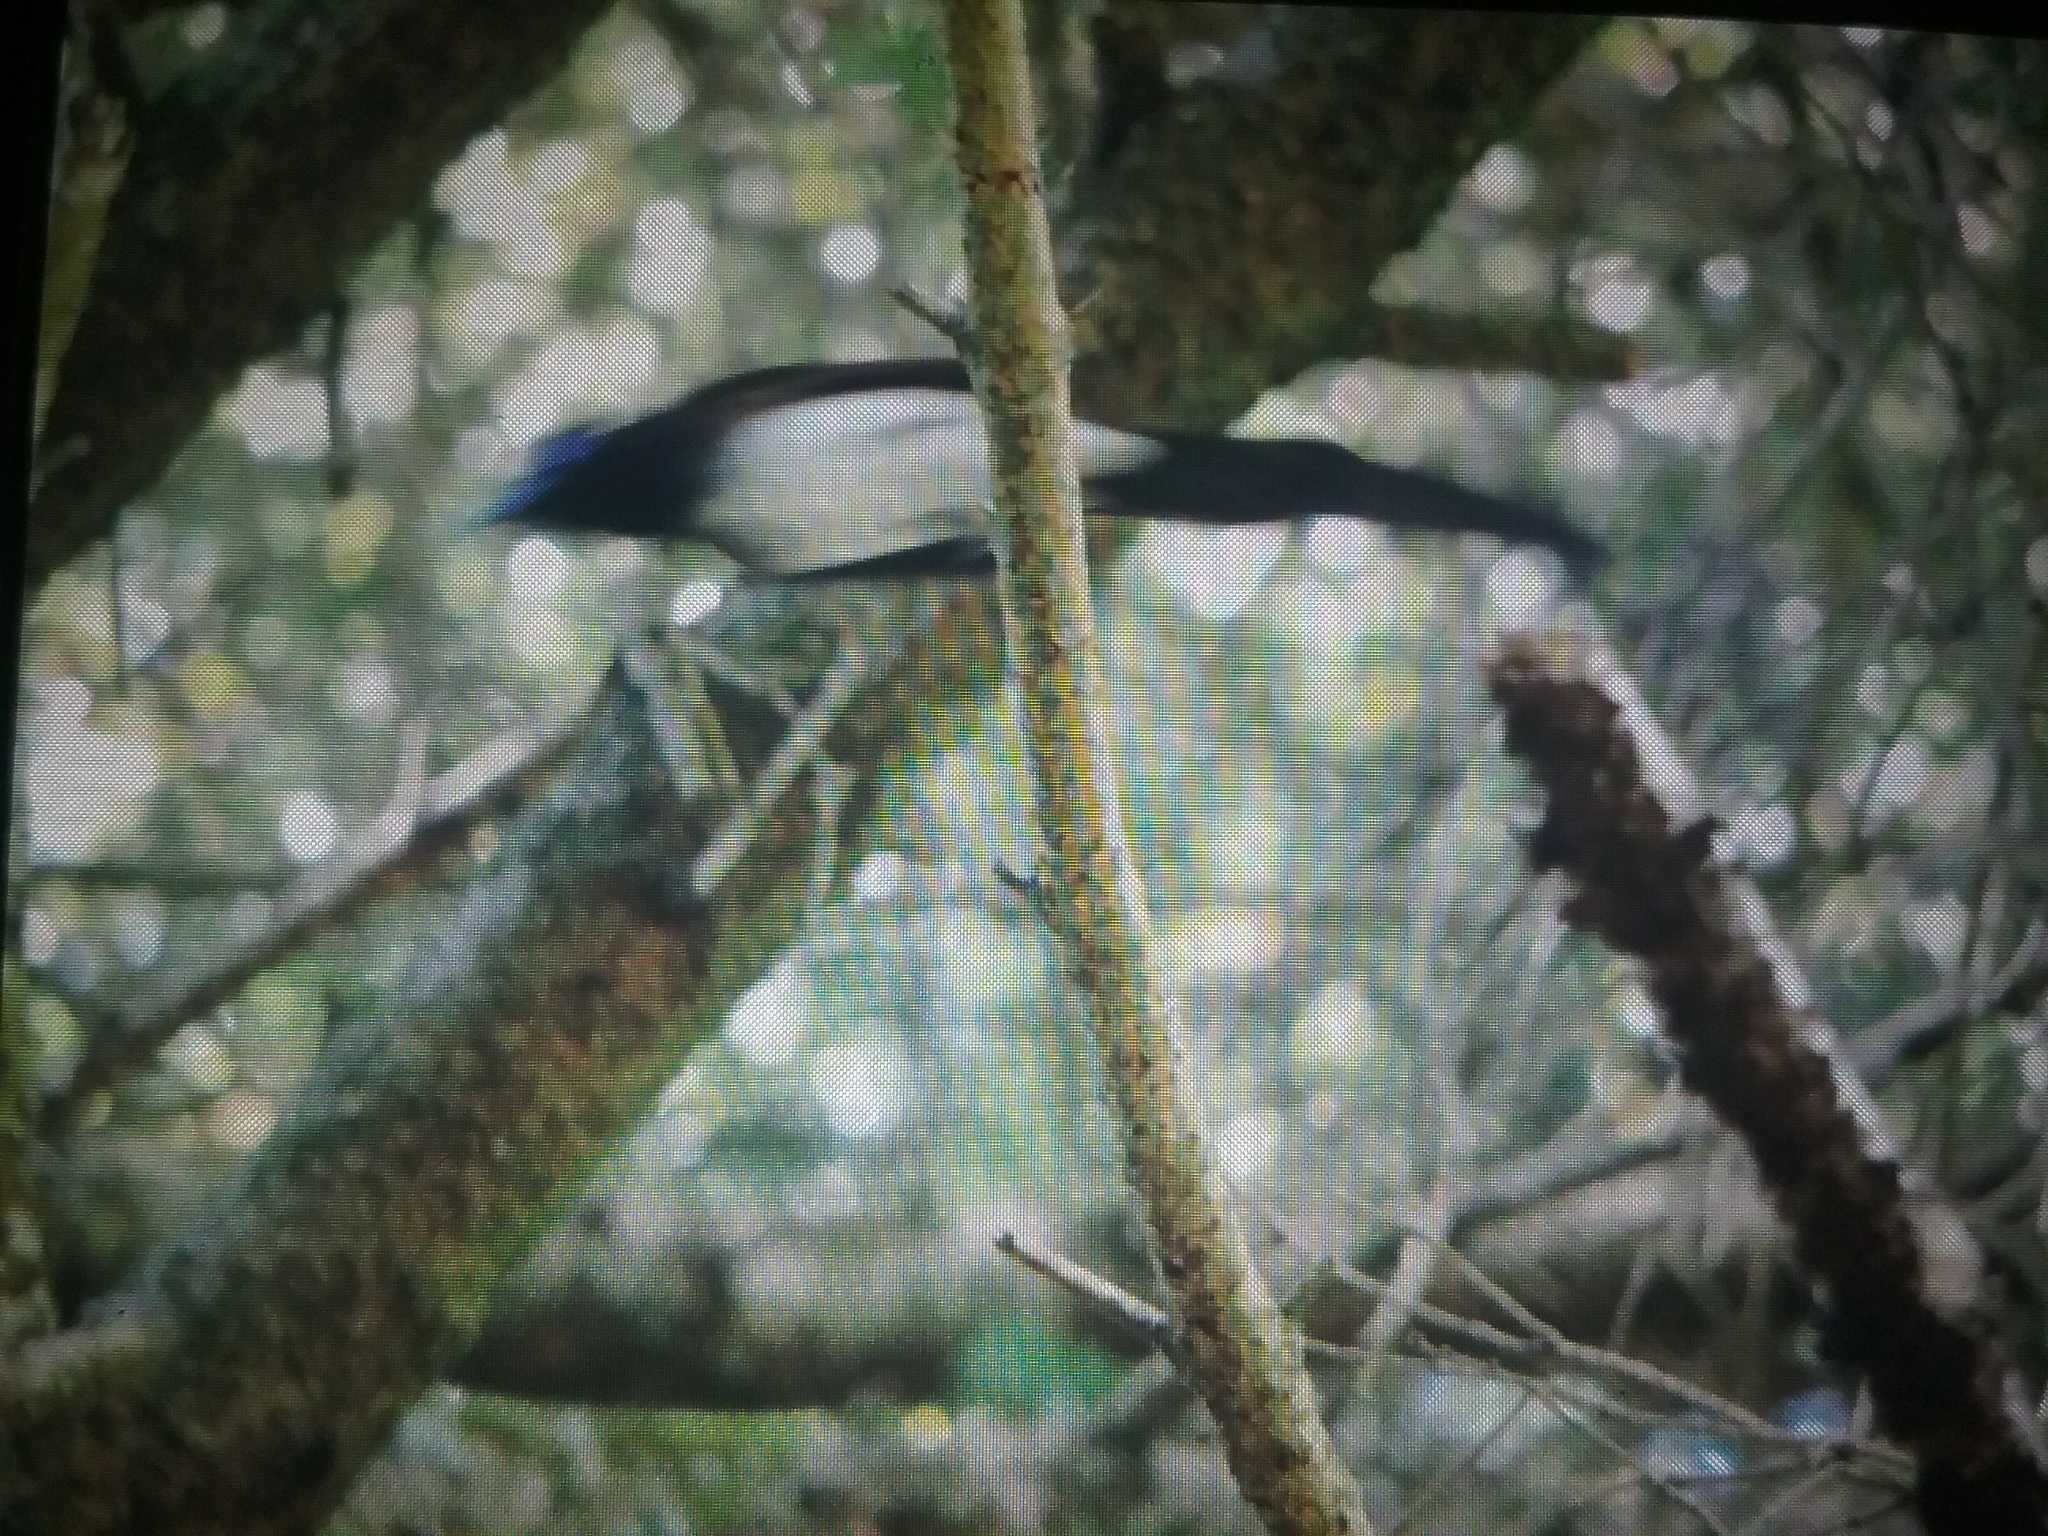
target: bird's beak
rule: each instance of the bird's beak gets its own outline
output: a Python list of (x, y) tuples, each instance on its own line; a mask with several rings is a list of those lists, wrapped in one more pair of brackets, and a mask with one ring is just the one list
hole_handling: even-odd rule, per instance
[(467, 526), (475, 529), (517, 522), (538, 522), (547, 503), (558, 487), (559, 477), (530, 471), (505, 488), (493, 502), (467, 519)]

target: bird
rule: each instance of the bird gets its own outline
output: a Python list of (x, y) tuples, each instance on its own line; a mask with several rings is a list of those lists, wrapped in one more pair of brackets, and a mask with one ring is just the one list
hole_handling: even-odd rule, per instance
[[(854, 578), (978, 577), (996, 570), (986, 505), (992, 494), (987, 445), (966, 369), (958, 360), (933, 357), (769, 366), (716, 378), (667, 406), (615, 426), (576, 425), (541, 438), (526, 469), (472, 523), (655, 540), (689, 538), (714, 546), (751, 575), (798, 582)], [(1076, 419), (1074, 444), (1089, 512), (1110, 517), (1175, 520), (1218, 527), (1346, 514), (1397, 529), (1482, 533), (1555, 551), (1575, 580), (1584, 581), (1605, 559), (1602, 543), (1548, 507), (1470, 489), (1427, 471), (1372, 463), (1333, 441), (1310, 438), (1258, 438), (1120, 429)]]

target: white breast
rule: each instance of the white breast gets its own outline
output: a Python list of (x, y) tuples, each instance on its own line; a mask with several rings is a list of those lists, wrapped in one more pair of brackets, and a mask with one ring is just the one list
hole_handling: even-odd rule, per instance
[[(765, 412), (732, 433), (714, 471), (721, 490), (700, 510), (696, 531), (753, 570), (792, 575), (986, 531), (984, 508), (991, 494), (984, 435), (971, 397), (949, 391), (903, 390), (830, 396)], [(1142, 466), (1163, 452), (1150, 438), (1076, 423), (1083, 477)]]

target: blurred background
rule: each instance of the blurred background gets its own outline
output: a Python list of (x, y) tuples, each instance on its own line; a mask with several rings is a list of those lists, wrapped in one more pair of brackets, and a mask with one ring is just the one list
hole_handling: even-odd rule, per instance
[[(2043, 519), (2039, 48), (2027, 42), (1697, 21), (1603, 23), (1513, 140), (1483, 148), (1422, 242), (1368, 281), (1381, 304), (1508, 327), (1570, 326), (1629, 359), (1620, 379), (1326, 356), (1256, 402), (1237, 430), (1333, 437), (1372, 457), (1549, 500), (1611, 543), (1612, 568), (1581, 597), (1531, 554), (1326, 520), (1218, 533), (1161, 524), (1107, 551), (1097, 580), (1130, 824), (1217, 1148), (1277, 1288), (1331, 1305), (1329, 1260), (1386, 1275), (1410, 1221), (1436, 1230), (1557, 1327), (1749, 1407), (1778, 1437), (1590, 1363), (1535, 1386), (1497, 1358), (1403, 1341), (1329, 1382), (1332, 1427), (1377, 1516), (1469, 1531), (1837, 1530), (1899, 1502), (1900, 1469), (1875, 1454), (1815, 1472), (1800, 1444), (1858, 1427), (1853, 1396), (1739, 1148), (1684, 1109), (1650, 1001), (1626, 964), (1566, 930), (1521, 853), (1537, 801), (1505, 753), (1477, 663), (1503, 631), (1571, 612), (1603, 626), (1696, 773), (1908, 1152), (1958, 1202), (2035, 1390), (2043, 1372), (2044, 878)], [(890, 289), (959, 302), (965, 285), (935, 18), (912, 4), (641, 0), (603, 15), (539, 92), (461, 152), (293, 349), (248, 367), (163, 478), (39, 591), (24, 634), (5, 1004), (40, 1077), (60, 1082), (101, 1021), (271, 930), (302, 885), (358, 845), (409, 770), (438, 774), (590, 689), (624, 639), (744, 623), (760, 601), (709, 551), (461, 529), (551, 429), (627, 417), (738, 367), (944, 350)], [(950, 680), (847, 841), (850, 868), (516, 1281), (474, 1355), (412, 1410), (330, 1528), (338, 1532), (1251, 1530), (1204, 1419), (1140, 1342), (994, 1252), (1006, 1229), (1156, 1297), (1082, 1015), (1046, 926), (995, 874), (1031, 861), (1030, 789), (998, 675)], [(282, 952), (84, 1104), (62, 1147), (52, 1261), (68, 1297), (93, 1296), (202, 1211), (272, 1126), (338, 1022), (377, 1005), (457, 899), (459, 878), (384, 892)], [(1287, 11), (1217, 5), (1161, 25), (1172, 100), (1268, 89)], [(126, 32), (146, 82), (198, 70), (238, 23), (235, 4), (151, 10)], [(1498, 1322), (1457, 1267), (1437, 1265), (1430, 1296)], [(1478, 51), (1487, 21), (1417, 20)]]

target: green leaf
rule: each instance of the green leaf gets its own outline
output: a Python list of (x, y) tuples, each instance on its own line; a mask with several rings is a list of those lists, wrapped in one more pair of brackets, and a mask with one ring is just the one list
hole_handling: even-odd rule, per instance
[(848, 86), (888, 87), (894, 92), (897, 108), (908, 128), (927, 131), (945, 128), (951, 88), (942, 39), (930, 15), (920, 15), (866, 16), (835, 23), (828, 39), (829, 54), (837, 77)]

